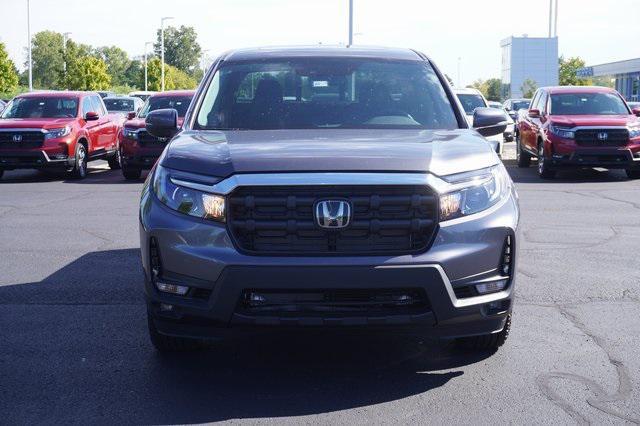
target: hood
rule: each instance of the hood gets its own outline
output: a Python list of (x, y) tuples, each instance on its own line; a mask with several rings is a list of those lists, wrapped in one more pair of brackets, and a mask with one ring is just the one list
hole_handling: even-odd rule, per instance
[(25, 119), (0, 119), (0, 129), (15, 128), (25, 128), (39, 129), (60, 128), (76, 120), (76, 118), (27, 118)]
[[(125, 127), (130, 128), (140, 129), (145, 127), (145, 119), (136, 117), (136, 118), (129, 120), (125, 121), (124, 124)], [(182, 125), (184, 121), (184, 117), (178, 117), (177, 123), (179, 127), (182, 126)]]
[(183, 132), (174, 138), (163, 154), (162, 165), (169, 168), (211, 176), (226, 177), (236, 173), (311, 172), (430, 172), (436, 175), (445, 175), (492, 166), (499, 161), (489, 144), (476, 131), (465, 129), (432, 131), (428, 130), (381, 130), (313, 129), (309, 130), (210, 131), (193, 131)]
[(551, 118), (551, 123), (559, 126), (566, 127), (589, 126), (619, 126), (624, 127), (630, 124), (638, 122), (638, 117), (631, 115), (553, 115)]

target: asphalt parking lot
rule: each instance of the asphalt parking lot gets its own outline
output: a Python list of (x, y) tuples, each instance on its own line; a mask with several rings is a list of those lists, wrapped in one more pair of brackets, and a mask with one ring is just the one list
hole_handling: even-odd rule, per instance
[(90, 175), (82, 182), (31, 171), (6, 172), (0, 186), (0, 424), (61, 423), (192, 423), (235, 419), (250, 422), (265, 420), (280, 423), (467, 423), (640, 423), (640, 181), (627, 180), (624, 173), (592, 170), (562, 173), (555, 181), (539, 181), (534, 168), (517, 169), (511, 159), (506, 162), (520, 194), (522, 215), (516, 303), (510, 340), (498, 353), (470, 356), (445, 343), (391, 337), (288, 340), (277, 338), (222, 345), (212, 351), (160, 357), (148, 341), (138, 253), (137, 202), (142, 183), (129, 183), (102, 162), (90, 164)]

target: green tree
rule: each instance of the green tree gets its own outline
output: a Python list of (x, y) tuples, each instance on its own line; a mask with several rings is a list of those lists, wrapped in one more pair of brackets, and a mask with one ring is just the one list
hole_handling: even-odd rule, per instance
[(577, 76), (577, 71), (585, 66), (585, 61), (578, 57), (574, 57), (566, 59), (562, 55), (559, 59), (559, 85), (572, 85), (579, 86), (592, 84), (591, 80), (583, 78)]
[[(165, 63), (173, 66), (191, 75), (198, 67), (200, 60), (202, 50), (197, 40), (197, 33), (193, 27), (182, 26), (178, 28), (170, 26), (164, 30), (165, 53)], [(157, 29), (157, 41), (154, 45), (154, 49), (157, 56), (161, 58), (161, 30)]]
[[(42, 31), (35, 34), (32, 39), (32, 61), (33, 87), (40, 89), (61, 89), (61, 77), (63, 74), (64, 63), (63, 56), (63, 35), (53, 31)], [(24, 65), (28, 66), (28, 62)]]
[(486, 80), (484, 84), (484, 88), (483, 93), (486, 98), (491, 101), (501, 101), (501, 93), (502, 83), (500, 79), (496, 78), (491, 78)]
[(538, 87), (536, 82), (530, 78), (526, 78), (523, 82), (521, 86), (522, 97), (525, 98), (532, 98), (534, 94)]
[(4, 43), (0, 42), (0, 94), (8, 94), (14, 92), (18, 85), (19, 77), (15, 65), (8, 55)]
[(103, 60), (93, 56), (85, 56), (77, 58), (72, 62), (67, 64), (67, 71), (65, 81), (65, 86), (71, 90), (104, 90), (109, 88), (111, 84), (111, 77), (108, 73), (106, 64)]
[(101, 59), (106, 63), (108, 72), (111, 76), (113, 85), (121, 85), (128, 84), (126, 73), (131, 63), (127, 53), (122, 49), (116, 46), (104, 46), (96, 49), (94, 55)]
[[(165, 90), (192, 89), (197, 86), (197, 81), (192, 77), (186, 73), (170, 65), (165, 65)], [(148, 89), (154, 91), (161, 91), (161, 63), (160, 59), (155, 57), (148, 62)]]
[(124, 84), (134, 88), (140, 89), (144, 88), (144, 64), (139, 59), (135, 59), (130, 61), (129, 65), (126, 70), (124, 74)]

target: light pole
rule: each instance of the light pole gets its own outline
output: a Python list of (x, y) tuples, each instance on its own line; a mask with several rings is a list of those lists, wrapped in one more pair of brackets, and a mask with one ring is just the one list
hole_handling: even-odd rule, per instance
[(458, 87), (462, 87), (461, 76), (461, 57), (458, 57), (457, 68), (457, 85)]
[(148, 92), (148, 55), (147, 46), (152, 45), (152, 42), (145, 42), (144, 53), (144, 90)]
[(28, 73), (29, 87), (29, 91), (33, 91), (32, 70), (32, 45), (31, 41), (30, 20), (30, 0), (27, 0), (27, 16), (28, 38), (28, 62), (29, 68)]
[(165, 62), (164, 57), (165, 53), (164, 38), (164, 22), (167, 20), (173, 19), (173, 17), (165, 17), (161, 18), (161, 91), (165, 91)]
[(348, 43), (348, 47), (350, 47), (353, 43), (353, 0), (349, 0), (349, 28)]

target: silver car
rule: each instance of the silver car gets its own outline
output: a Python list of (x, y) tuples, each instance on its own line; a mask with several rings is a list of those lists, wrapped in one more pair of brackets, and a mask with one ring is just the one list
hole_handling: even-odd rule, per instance
[(158, 351), (195, 348), (207, 340), (279, 331), (307, 334), (319, 329), (331, 332), (405, 333), (458, 339), (463, 346), (477, 350), (495, 350), (504, 343), (509, 333), (514, 292), (519, 210), (515, 188), (503, 164), (483, 136), (501, 135), (508, 121), (504, 111), (480, 106), (473, 111), (472, 129), (446, 79), (430, 59), (414, 50), (353, 47), (313, 47), (236, 50), (219, 57), (203, 80), (180, 127), (175, 109), (154, 110), (146, 118), (146, 130), (159, 138), (172, 138), (146, 181), (140, 201), (140, 240), (150, 336)]

